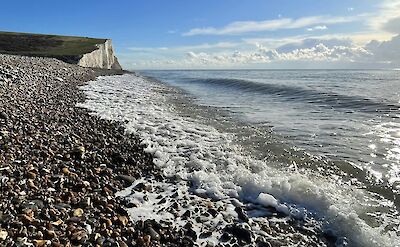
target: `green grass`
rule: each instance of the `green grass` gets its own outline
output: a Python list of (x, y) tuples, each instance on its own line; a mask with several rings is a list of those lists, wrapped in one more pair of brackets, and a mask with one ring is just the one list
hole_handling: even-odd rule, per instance
[(96, 48), (96, 44), (104, 43), (107, 39), (99, 39), (84, 37), (51, 35), (35, 34), (26, 33), (4, 32), (0, 32), (0, 53), (7, 54), (34, 56), (54, 57), (69, 62), (73, 62), (78, 59), (84, 54), (94, 51)]

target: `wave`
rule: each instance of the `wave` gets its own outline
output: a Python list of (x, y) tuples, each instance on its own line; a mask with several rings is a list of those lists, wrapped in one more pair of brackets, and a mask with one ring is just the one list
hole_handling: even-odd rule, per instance
[(293, 86), (270, 84), (240, 79), (218, 78), (212, 78), (196, 79), (190, 78), (192, 79), (186, 79), (187, 82), (191, 83), (211, 85), (215, 87), (220, 87), (228, 89), (233, 89), (242, 92), (256, 93), (265, 95), (269, 95), (283, 98), (287, 100), (318, 105), (321, 107), (327, 107), (335, 109), (347, 109), (362, 112), (373, 113), (378, 112), (385, 113), (389, 113), (397, 111), (400, 109), (400, 105), (388, 102), (379, 102), (366, 98), (358, 96), (351, 96), (329, 92), (323, 92), (316, 90)]
[[(161, 85), (143, 78), (131, 75), (103, 77), (83, 87), (88, 97), (87, 101), (81, 105), (94, 111), (103, 118), (124, 121), (128, 130), (140, 134), (147, 151), (155, 156), (154, 163), (164, 170), (165, 175), (180, 177), (191, 182), (194, 191), (198, 191), (215, 200), (239, 199), (243, 202), (248, 201), (258, 203), (270, 204), (271, 198), (277, 208), (287, 207), (291, 210), (304, 207), (316, 210), (323, 217), (328, 221), (328, 225), (340, 233), (348, 237), (350, 243), (354, 246), (395, 246), (400, 238), (391, 230), (385, 228), (390, 226), (393, 220), (398, 223), (397, 219), (379, 211), (386, 202), (382, 199), (373, 197), (364, 191), (353, 186), (329, 178), (301, 172), (291, 172), (284, 168), (280, 169), (272, 167), (267, 161), (257, 160), (241, 153), (240, 148), (235, 145), (230, 135), (189, 117), (183, 117), (175, 113), (167, 98), (166, 94), (159, 92), (164, 90)], [(365, 214), (375, 213), (382, 222), (376, 226), (371, 226), (366, 223)], [(393, 210), (388, 207), (384, 209)]]

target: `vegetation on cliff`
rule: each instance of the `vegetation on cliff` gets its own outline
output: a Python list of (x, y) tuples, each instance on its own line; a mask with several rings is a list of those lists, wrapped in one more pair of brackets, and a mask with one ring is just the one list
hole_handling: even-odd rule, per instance
[(0, 53), (7, 54), (31, 56), (44, 57), (53, 57), (69, 63), (77, 63), (83, 54), (89, 53), (97, 49), (96, 44), (100, 44), (105, 43), (106, 39), (100, 39), (84, 37), (70, 36), (49, 35), (25, 33), (7, 32), (0, 32)]

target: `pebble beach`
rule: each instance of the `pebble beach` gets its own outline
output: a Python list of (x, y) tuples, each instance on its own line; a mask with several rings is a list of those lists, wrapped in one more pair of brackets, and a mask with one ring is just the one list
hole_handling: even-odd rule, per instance
[(164, 241), (179, 245), (179, 241), (165, 229), (152, 222), (131, 222), (128, 218), (123, 206), (129, 206), (114, 196), (115, 192), (125, 187), (137, 178), (144, 176), (150, 173), (154, 176), (156, 172), (150, 156), (143, 152), (143, 148), (135, 136), (126, 136), (123, 129), (116, 123), (100, 119), (90, 114), (85, 109), (74, 107), (76, 103), (84, 100), (83, 94), (78, 91), (77, 86), (99, 74), (109, 73), (109, 71), (96, 71), (64, 63), (55, 59), (22, 57), (5, 55), (0, 55), (0, 170), (1, 185), (0, 222), (0, 246), (131, 246), (136, 244), (149, 246), (151, 241), (160, 237), (158, 233), (162, 231)]
[[(95, 70), (65, 63), (55, 59), (0, 55), (0, 242), (0, 246), (198, 246), (200, 238), (207, 239), (213, 236), (214, 241), (202, 241), (201, 246), (289, 246), (296, 244), (311, 246), (334, 246), (336, 236), (324, 233), (316, 226), (306, 227), (310, 223), (294, 219), (271, 208), (268, 215), (262, 221), (250, 218), (247, 213), (254, 208), (238, 202), (231, 210), (233, 217), (218, 217), (227, 211), (226, 204), (211, 200), (201, 195), (192, 195), (190, 190), (183, 192), (159, 190), (148, 181), (186, 183), (165, 177), (153, 162), (153, 157), (144, 151), (145, 147), (135, 133), (127, 133), (121, 123), (103, 119), (76, 104), (85, 102), (85, 95), (78, 87), (98, 77), (122, 73), (108, 70)], [(171, 222), (157, 221), (153, 219), (133, 220), (127, 212), (131, 208), (141, 207), (125, 197), (116, 195), (123, 190), (130, 190), (130, 194), (140, 193), (145, 201), (147, 192), (161, 205), (168, 201), (169, 208), (164, 208), (186, 224), (176, 228)], [(221, 219), (216, 228), (206, 223), (215, 219)]]

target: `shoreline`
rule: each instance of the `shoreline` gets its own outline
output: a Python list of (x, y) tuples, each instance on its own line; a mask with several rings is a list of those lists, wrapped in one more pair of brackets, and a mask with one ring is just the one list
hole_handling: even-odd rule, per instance
[[(187, 224), (178, 228), (148, 219), (133, 222), (129, 217), (128, 209), (138, 207), (128, 198), (115, 196), (127, 187), (131, 194), (137, 192), (152, 195), (162, 201), (165, 197), (172, 196), (156, 190), (149, 181), (159, 184), (170, 181), (154, 163), (152, 155), (145, 152), (136, 132), (128, 135), (120, 122), (101, 119), (90, 111), (75, 105), (85, 101), (85, 94), (78, 87), (101, 76), (127, 73), (95, 69), (90, 69), (68, 64), (55, 59), (25, 57), (0, 54), (0, 73), (8, 73), (6, 83), (0, 83), (0, 170), (1, 184), (0, 229), (0, 246), (23, 246), (27, 245), (46, 246), (194, 246), (198, 238), (209, 236), (210, 232), (194, 231), (191, 222), (199, 221), (195, 217), (198, 212), (208, 212), (208, 218), (220, 214), (211, 209), (218, 203), (187, 191), (187, 197), (178, 201), (178, 205), (194, 201), (205, 204), (195, 206), (195, 210), (184, 216), (176, 212), (178, 218), (186, 218)], [(232, 209), (238, 217), (230, 220), (221, 232), (224, 239), (219, 241), (221, 246), (283, 246), (284, 242), (271, 239), (266, 241), (247, 228), (250, 224), (246, 206), (240, 204)], [(292, 238), (305, 229), (293, 229), (299, 222), (259, 226), (270, 236), (288, 236)], [(318, 246), (333, 246), (336, 237), (310, 231), (303, 233)], [(271, 209), (273, 217), (284, 217), (277, 212)], [(214, 246), (210, 241), (206, 246)]]
[(82, 68), (53, 59), (25, 57), (0, 54), (0, 72), (12, 80), (0, 85), (0, 171), (1, 177), (0, 246), (75, 246), (79, 245), (124, 246), (142, 245), (147, 247), (162, 231), (164, 243), (180, 244), (176, 234), (154, 222), (131, 222), (124, 207), (127, 203), (114, 196), (116, 192), (126, 187), (137, 178), (158, 174), (150, 156), (144, 152), (139, 140), (134, 134), (127, 135), (119, 122), (103, 120), (86, 110), (74, 106), (85, 99), (78, 87), (100, 75), (116, 74), (115, 71)]

